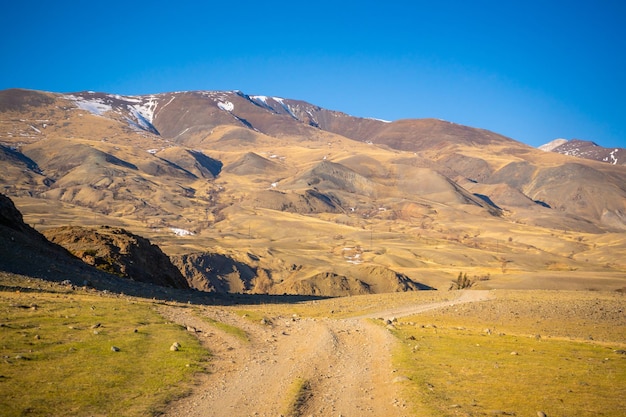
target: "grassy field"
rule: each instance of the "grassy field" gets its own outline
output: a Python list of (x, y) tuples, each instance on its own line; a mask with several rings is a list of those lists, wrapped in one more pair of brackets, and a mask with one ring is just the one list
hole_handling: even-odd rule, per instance
[[(495, 290), (493, 300), (451, 306), (400, 319), (391, 330), (400, 342), (394, 357), (398, 386), (407, 402), (413, 406), (412, 415), (423, 417), (515, 415), (520, 416), (536, 416), (539, 411), (551, 416), (624, 416), (626, 401), (626, 298), (622, 292), (578, 291), (533, 291)], [(373, 296), (358, 296), (328, 299), (290, 305), (272, 304), (235, 308), (238, 314), (257, 322), (264, 317), (287, 316), (347, 318), (408, 305), (438, 302), (458, 297), (458, 291), (426, 291), (414, 293), (381, 294)]]
[[(80, 290), (72, 291), (37, 281), (30, 289), (23, 285), (15, 286), (2, 280), (0, 288), (0, 393), (0, 416), (90, 416), (113, 415), (138, 416), (155, 415), (169, 401), (185, 394), (194, 373), (202, 370), (209, 355), (192, 335), (181, 327), (167, 322), (156, 313), (153, 303), (149, 301), (92, 293)], [(169, 348), (176, 342), (181, 346), (177, 352)]]
[[(623, 416), (626, 408), (626, 329), (624, 323), (624, 296), (610, 293), (506, 292), (499, 299), (472, 306), (458, 306), (404, 319), (395, 326), (394, 334), (402, 341), (396, 356), (397, 371), (408, 379), (403, 383), (405, 395), (414, 405), (414, 414), (421, 416), (468, 416), (501, 415), (535, 416), (540, 411), (549, 416)], [(605, 320), (588, 316), (605, 314)]]
[[(534, 416), (540, 411), (549, 416), (623, 416), (626, 408), (626, 335), (625, 295), (619, 292), (567, 291), (524, 291), (494, 290), (492, 300), (451, 306), (400, 319), (391, 331), (399, 342), (393, 358), (398, 388), (416, 416), (478, 416), (501, 415)], [(210, 354), (190, 331), (165, 319), (157, 312), (161, 302), (68, 287), (21, 277), (0, 274), (0, 416), (45, 416), (54, 415), (93, 416), (114, 415), (135, 416), (158, 415), (170, 401), (183, 396), (190, 390), (194, 374), (206, 371)], [(343, 319), (402, 306), (433, 303), (457, 298), (457, 291), (424, 291), (419, 292), (346, 297), (281, 304), (219, 306), (255, 323), (291, 316)], [(308, 393), (306, 379), (295, 381), (284, 408), (287, 414), (298, 415), (300, 397)], [(201, 316), (217, 329), (250, 343), (249, 335), (240, 328)], [(181, 344), (178, 351), (169, 350), (174, 342)], [(193, 306), (195, 313), (212, 307)]]

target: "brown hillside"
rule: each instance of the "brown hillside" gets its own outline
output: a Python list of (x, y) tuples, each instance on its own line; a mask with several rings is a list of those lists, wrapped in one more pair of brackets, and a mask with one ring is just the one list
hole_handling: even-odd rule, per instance
[[(173, 257), (210, 251), (215, 262), (224, 256), (265, 274), (260, 281), (254, 278), (205, 285), (205, 289), (251, 292), (279, 289), (316, 276), (366, 280), (358, 277), (359, 266), (381, 267), (416, 278), (430, 287), (447, 288), (460, 271), (482, 279), (480, 285), (490, 287), (535, 285), (545, 273), (547, 283), (575, 272), (581, 276), (608, 277), (601, 281), (610, 287), (625, 275), (626, 168), (537, 150), (492, 132), (438, 120), (402, 120), (391, 123), (354, 117), (297, 100), (247, 95), (240, 92), (186, 92), (127, 97), (103, 93), (54, 94), (7, 90), (1, 94), (9, 105), (0, 108), (0, 186), (20, 205), (27, 220), (43, 230), (66, 225), (119, 227), (149, 239)], [(347, 254), (359, 248), (359, 264)], [(392, 290), (390, 286), (373, 286), (372, 291)], [(335, 287), (320, 284), (318, 291)]]
[(45, 235), (50, 241), (62, 246), (88, 264), (108, 272), (141, 282), (176, 288), (189, 288), (188, 284), (177, 268), (173, 265), (168, 257), (155, 245), (151, 244), (149, 240), (128, 232), (123, 229), (105, 226), (95, 229), (71, 226), (45, 230)]

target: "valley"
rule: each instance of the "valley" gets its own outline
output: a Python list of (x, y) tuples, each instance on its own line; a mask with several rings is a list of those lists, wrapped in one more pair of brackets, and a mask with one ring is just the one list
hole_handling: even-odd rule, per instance
[[(434, 119), (385, 121), (355, 117), (298, 100), (248, 95), (239, 91), (166, 93), (133, 97), (91, 92), (65, 94), (25, 90), (0, 90), (0, 372), (0, 409), (3, 415), (331, 416), (622, 415), (626, 385), (624, 292), (626, 288), (626, 166), (539, 150), (489, 131)], [(65, 380), (78, 390), (63, 389), (59, 382)]]

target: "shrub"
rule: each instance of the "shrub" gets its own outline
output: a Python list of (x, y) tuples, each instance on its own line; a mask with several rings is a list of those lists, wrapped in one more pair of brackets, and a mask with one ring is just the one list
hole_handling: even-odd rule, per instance
[(476, 281), (472, 281), (467, 275), (467, 273), (459, 272), (459, 274), (456, 280), (452, 281), (452, 283), (449, 289), (450, 290), (457, 289), (455, 290), (466, 289), (472, 287)]

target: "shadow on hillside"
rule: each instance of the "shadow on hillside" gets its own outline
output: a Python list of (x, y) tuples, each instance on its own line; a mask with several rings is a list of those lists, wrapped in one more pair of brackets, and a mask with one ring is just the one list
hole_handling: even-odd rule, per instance
[(7, 268), (0, 268), (0, 292), (45, 293), (67, 293), (98, 294), (122, 297), (127, 296), (141, 298), (158, 302), (173, 302), (197, 305), (228, 306), (233, 305), (290, 304), (329, 298), (325, 296), (252, 294), (210, 293), (192, 289), (177, 289), (138, 282), (97, 271), (67, 271), (62, 274), (57, 274), (50, 270), (40, 273), (7, 270)]

